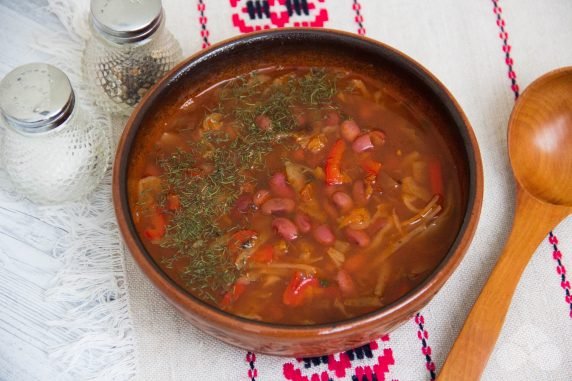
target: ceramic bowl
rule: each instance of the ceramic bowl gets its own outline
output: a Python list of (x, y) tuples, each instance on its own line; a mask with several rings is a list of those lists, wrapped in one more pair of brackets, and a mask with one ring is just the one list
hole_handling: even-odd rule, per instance
[[(185, 60), (164, 77), (149, 91), (130, 117), (118, 146), (113, 173), (113, 196), (116, 215), (122, 235), (131, 254), (150, 281), (170, 303), (175, 306), (188, 321), (205, 332), (227, 343), (260, 353), (287, 356), (313, 356), (344, 350), (362, 345), (392, 330), (409, 319), (430, 301), (451, 275), (462, 259), (472, 239), (480, 213), (483, 194), (482, 164), (478, 147), (472, 128), (460, 107), (451, 94), (437, 78), (415, 61), (402, 53), (380, 42), (344, 32), (320, 29), (280, 29), (247, 35), (225, 41), (200, 52)], [(266, 323), (244, 319), (219, 310), (196, 298), (167, 276), (149, 254), (137, 234), (129, 207), (127, 179), (130, 165), (138, 153), (138, 147), (146, 134), (145, 121), (157, 115), (185, 89), (194, 88), (198, 92), (224, 79), (259, 68), (275, 65), (295, 65), (301, 63), (307, 66), (333, 65), (349, 68), (367, 75), (375, 76), (382, 72), (402, 82), (402, 95), (412, 102), (422, 102), (436, 118), (442, 118), (441, 131), (456, 159), (463, 196), (458, 206), (464, 215), (453, 243), (439, 265), (427, 279), (400, 299), (371, 313), (345, 321), (311, 326), (291, 326)]]

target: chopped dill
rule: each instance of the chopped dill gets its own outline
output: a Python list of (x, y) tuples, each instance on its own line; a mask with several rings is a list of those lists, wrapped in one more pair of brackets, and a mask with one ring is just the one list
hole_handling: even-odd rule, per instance
[(323, 70), (315, 69), (311, 69), (310, 74), (298, 80), (298, 83), (300, 91), (300, 100), (302, 103), (314, 106), (329, 103), (336, 92), (336, 80), (330, 76)]
[[(176, 249), (176, 254), (163, 260), (166, 266), (173, 267), (176, 261), (185, 260), (187, 264), (180, 276), (203, 298), (215, 302), (232, 285), (240, 274), (227, 245), (232, 232), (245, 227), (219, 222), (232, 208), (244, 184), (253, 183), (252, 172), (263, 169), (265, 157), (277, 143), (284, 143), (291, 134), (300, 128), (295, 115), (296, 108), (329, 105), (336, 92), (336, 76), (328, 75), (324, 70), (312, 69), (302, 76), (289, 75), (287, 80), (277, 83), (255, 73), (240, 77), (226, 83), (220, 91), (217, 106), (212, 110), (223, 115), (222, 122), (233, 125), (234, 137), (223, 129), (201, 130), (202, 136), (199, 141), (189, 142), (190, 151), (179, 150), (157, 161), (163, 172), (162, 176), (164, 186), (162, 199), (166, 200), (167, 193), (178, 195), (181, 207), (173, 213), (162, 246)], [(271, 120), (271, 128), (265, 131), (257, 126), (256, 119), (263, 115)]]

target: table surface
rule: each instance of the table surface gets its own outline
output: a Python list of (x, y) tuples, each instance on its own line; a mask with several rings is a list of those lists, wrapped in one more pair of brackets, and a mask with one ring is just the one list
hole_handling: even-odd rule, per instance
[[(46, 300), (44, 294), (54, 276), (62, 265), (54, 253), (57, 241), (65, 232), (38, 219), (35, 205), (24, 201), (7, 198), (0, 193), (0, 380), (16, 380), (61, 379), (51, 363), (48, 352), (62, 344), (67, 333), (65, 329), (49, 327), (49, 322), (62, 317), (66, 310), (65, 303), (57, 303)], [(17, 65), (46, 59), (29, 45), (42, 31), (65, 31), (58, 19), (47, 11), (47, 0), (28, 0), (24, 1), (0, 0), (0, 78)], [(8, 180), (0, 170), (0, 189), (7, 185)]]

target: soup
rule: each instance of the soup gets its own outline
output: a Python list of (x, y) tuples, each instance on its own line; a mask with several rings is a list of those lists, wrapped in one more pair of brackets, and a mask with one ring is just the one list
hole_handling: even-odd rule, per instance
[(392, 303), (423, 281), (443, 258), (454, 241), (462, 216), (458, 206), (462, 197), (454, 159), (425, 109), (408, 103), (396, 86), (337, 67), (316, 68), (287, 66), (262, 69), (225, 80), (196, 95), (191, 91), (181, 97), (176, 107), (149, 122), (152, 133), (144, 146), (144, 152), (129, 172), (130, 206), (135, 226), (147, 250), (167, 274), (196, 297), (231, 314), (267, 322), (301, 325), (328, 323), (358, 316)]

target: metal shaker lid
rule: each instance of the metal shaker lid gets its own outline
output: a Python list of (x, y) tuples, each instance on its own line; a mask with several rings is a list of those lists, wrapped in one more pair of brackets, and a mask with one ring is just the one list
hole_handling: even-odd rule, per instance
[(0, 82), (0, 112), (8, 124), (18, 131), (31, 134), (45, 132), (55, 129), (68, 119), (73, 110), (75, 101), (74, 93), (68, 78), (62, 71), (51, 65), (43, 63), (32, 63), (18, 67), (7, 74)]
[(113, 42), (120, 44), (130, 43), (140, 41), (145, 39), (154, 33), (159, 27), (163, 18), (162, 5), (161, 0), (91, 0), (91, 21), (94, 28), (105, 38)]

